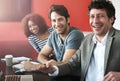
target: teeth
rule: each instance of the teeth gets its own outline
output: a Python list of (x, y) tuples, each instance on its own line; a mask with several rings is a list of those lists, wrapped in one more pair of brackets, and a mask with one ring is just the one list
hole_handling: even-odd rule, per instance
[(102, 26), (100, 25), (95, 25), (92, 27), (99, 28)]
[(94, 27), (99, 28), (101, 26), (96, 26)]

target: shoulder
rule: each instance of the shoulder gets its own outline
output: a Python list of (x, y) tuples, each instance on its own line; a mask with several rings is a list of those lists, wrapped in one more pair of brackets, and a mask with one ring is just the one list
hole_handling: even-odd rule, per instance
[(91, 43), (94, 35), (94, 33), (92, 32), (88, 34), (84, 37), (83, 42), (86, 42), (84, 43), (89, 42), (90, 44), (90, 41)]
[(83, 32), (79, 29), (74, 27), (71, 27), (71, 30), (68, 35), (71, 36), (75, 36), (73, 37), (79, 36), (77, 37), (81, 36), (79, 37), (84, 37), (84, 36)]
[(57, 33), (54, 31), (52, 31), (49, 36), (48, 39), (48, 41), (54, 40), (55, 42), (56, 38), (58, 38), (59, 37)]
[(114, 29), (115, 33), (116, 36), (120, 37), (120, 30)]
[(114, 29), (116, 28), (111, 28), (111, 29), (108, 35), (109, 37), (120, 38), (120, 30)]
[(38, 38), (34, 35), (30, 35), (28, 38), (29, 42), (31, 40), (36, 40)]

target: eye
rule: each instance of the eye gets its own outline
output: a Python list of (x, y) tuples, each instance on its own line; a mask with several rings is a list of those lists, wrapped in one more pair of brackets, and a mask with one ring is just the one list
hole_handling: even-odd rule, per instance
[(94, 15), (92, 15), (88, 16), (92, 19), (94, 18)]
[(51, 20), (51, 22), (56, 22), (56, 20)]
[(101, 14), (100, 14), (96, 17), (101, 18), (105, 16)]
[(63, 21), (63, 18), (59, 18), (58, 21)]

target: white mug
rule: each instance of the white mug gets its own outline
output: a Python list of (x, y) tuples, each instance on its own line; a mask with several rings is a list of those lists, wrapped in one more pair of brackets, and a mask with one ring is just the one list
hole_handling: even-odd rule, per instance
[(10, 55), (5, 55), (6, 65), (7, 66), (12, 66), (13, 62), (13, 56), (9, 54)]

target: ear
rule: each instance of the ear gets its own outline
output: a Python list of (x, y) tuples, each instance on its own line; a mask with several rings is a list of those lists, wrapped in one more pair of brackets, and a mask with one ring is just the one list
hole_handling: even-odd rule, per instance
[(115, 17), (111, 17), (110, 20), (111, 24), (112, 23), (115, 21)]
[(70, 18), (67, 18), (67, 23), (70, 23)]

